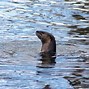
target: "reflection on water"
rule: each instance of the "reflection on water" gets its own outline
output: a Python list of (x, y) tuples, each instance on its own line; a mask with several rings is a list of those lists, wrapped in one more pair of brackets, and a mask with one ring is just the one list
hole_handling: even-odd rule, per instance
[[(89, 1), (87, 0), (0, 0), (0, 89), (53, 89), (78, 89), (89, 88), (89, 45)], [(44, 61), (44, 58), (38, 56), (38, 55), (41, 45), (39, 42), (39, 39), (35, 36), (35, 32), (38, 30), (42, 30), (47, 31), (51, 33), (55, 36), (57, 43), (57, 53), (56, 58), (54, 57), (55, 58), (48, 57), (47, 59), (53, 59), (52, 63), (50, 61)], [(42, 60), (37, 60), (40, 59)]]
[(74, 34), (77, 35), (75, 34), (82, 35), (88, 36), (89, 34), (89, 27), (85, 27), (87, 28), (77, 28), (76, 30), (72, 30), (68, 33), (73, 34)]
[(89, 36), (89, 27), (85, 27), (87, 28), (77, 28), (74, 30), (70, 30), (69, 33), (71, 35), (76, 39), (74, 40), (69, 40), (76, 44), (89, 45), (89, 38), (88, 40)]
[[(16, 39), (25, 40), (25, 39), (32, 40), (32, 41), (37, 39), (36, 38), (33, 33), (37, 30), (44, 30), (49, 31), (55, 35), (56, 35), (56, 39), (60, 40), (64, 40), (68, 35), (67, 36), (67, 31), (71, 29), (67, 28), (65, 27), (67, 26), (76, 26), (74, 25), (81, 26), (87, 26), (88, 24), (89, 23), (85, 22), (89, 20), (88, 16), (87, 11), (83, 13), (83, 11), (74, 9), (76, 8), (82, 5), (80, 4), (85, 2), (80, 1), (81, 3), (77, 5), (76, 6), (77, 0), (76, 2), (72, 1), (68, 2), (65, 2), (61, 0), (60, 1), (56, 1), (52, 0), (52, 1), (41, 0), (37, 1), (33, 0), (5, 0), (0, 2), (0, 8), (1, 6), (0, 15), (1, 20), (0, 22), (3, 26), (2, 28), (1, 26), (0, 36), (1, 34), (0, 38), (4, 41), (5, 40), (12, 40)], [(80, 21), (82, 20), (81, 18), (85, 18), (84, 21)], [(76, 18), (80, 18), (81, 20), (76, 20)], [(33, 37), (30, 37), (31, 36)]]
[(55, 60), (56, 58), (54, 53), (54, 56), (49, 54), (44, 53), (46, 54), (42, 55), (41, 56), (41, 60), (40, 58), (41, 63), (39, 63), (37, 67), (42, 68), (49, 68), (54, 67), (56, 62)]

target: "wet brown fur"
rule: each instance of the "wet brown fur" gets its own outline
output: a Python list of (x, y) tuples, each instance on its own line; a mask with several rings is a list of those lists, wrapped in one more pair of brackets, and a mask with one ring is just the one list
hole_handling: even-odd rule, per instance
[(56, 53), (56, 44), (55, 37), (50, 33), (42, 31), (36, 31), (36, 34), (41, 41), (42, 43), (41, 53), (45, 53), (54, 54)]
[(42, 65), (45, 64), (50, 64), (54, 65), (56, 62), (55, 61), (56, 55), (55, 57), (56, 51), (56, 44), (55, 37), (50, 33), (42, 31), (36, 31), (36, 34), (41, 41), (42, 43), (41, 51), (40, 54), (42, 58), (40, 60), (42, 61)]

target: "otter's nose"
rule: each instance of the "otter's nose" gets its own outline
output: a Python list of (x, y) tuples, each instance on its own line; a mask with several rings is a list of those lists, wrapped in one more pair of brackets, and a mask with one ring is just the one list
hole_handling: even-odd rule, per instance
[(38, 31), (36, 31), (36, 35), (38, 36), (40, 32)]
[(40, 33), (40, 31), (36, 31), (36, 33)]

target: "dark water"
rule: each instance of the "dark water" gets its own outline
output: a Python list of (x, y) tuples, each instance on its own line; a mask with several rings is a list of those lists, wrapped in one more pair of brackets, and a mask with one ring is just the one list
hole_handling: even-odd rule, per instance
[[(88, 89), (89, 87), (89, 1), (87, 0), (0, 0), (0, 89)], [(41, 64), (43, 63), (37, 59), (40, 59), (39, 54), (41, 45), (39, 40), (36, 36), (35, 33), (37, 30), (41, 30), (46, 31), (51, 33), (55, 36), (57, 43), (57, 51), (56, 64)]]

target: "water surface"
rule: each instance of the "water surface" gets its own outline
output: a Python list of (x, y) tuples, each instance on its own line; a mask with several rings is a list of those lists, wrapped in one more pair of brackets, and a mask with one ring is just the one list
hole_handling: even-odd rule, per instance
[[(49, 89), (80, 89), (80, 88), (84, 89), (89, 88), (89, 1), (87, 0), (0, 0), (0, 89), (44, 89), (48, 88)], [(46, 31), (51, 33), (55, 36), (57, 43), (57, 55), (55, 60), (57, 64), (44, 64), (39, 60), (40, 58), (39, 54), (41, 46), (41, 44), (40, 40), (36, 37), (35, 33), (37, 30), (41, 30)]]

